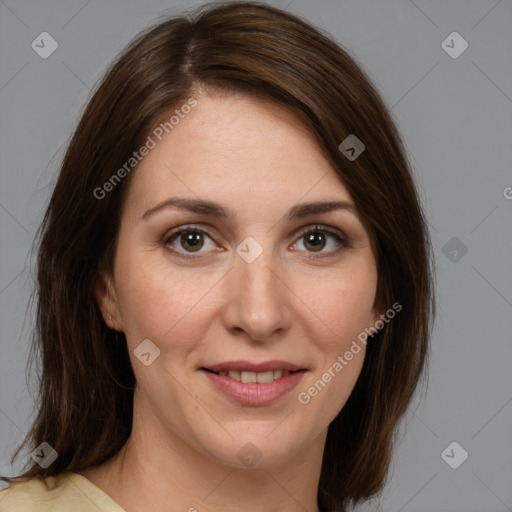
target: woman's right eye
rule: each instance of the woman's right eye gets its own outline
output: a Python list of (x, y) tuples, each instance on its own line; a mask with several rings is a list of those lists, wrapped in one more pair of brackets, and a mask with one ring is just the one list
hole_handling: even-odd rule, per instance
[[(164, 238), (163, 243), (168, 250), (180, 257), (191, 259), (197, 258), (199, 256), (194, 256), (194, 253), (202, 254), (209, 251), (200, 251), (205, 245), (205, 237), (209, 239), (214, 247), (216, 247), (211, 237), (207, 232), (196, 227), (184, 226), (167, 233)], [(176, 248), (176, 245), (181, 245), (181, 248)]]

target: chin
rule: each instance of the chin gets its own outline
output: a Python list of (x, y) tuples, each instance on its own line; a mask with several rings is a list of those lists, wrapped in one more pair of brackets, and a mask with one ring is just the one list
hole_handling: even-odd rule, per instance
[(233, 433), (233, 429), (226, 429), (231, 433), (232, 437), (223, 430), (223, 439), (215, 439), (209, 438), (203, 445), (203, 450), (219, 463), (232, 468), (261, 469), (269, 470), (277, 468), (288, 462), (299, 454), (303, 452), (308, 443), (308, 437), (305, 432), (299, 432), (295, 435), (288, 429), (279, 430), (279, 425), (285, 416), (271, 422), (263, 421), (250, 422), (250, 428), (243, 428), (249, 426), (249, 422), (244, 421), (237, 430), (240, 434)]

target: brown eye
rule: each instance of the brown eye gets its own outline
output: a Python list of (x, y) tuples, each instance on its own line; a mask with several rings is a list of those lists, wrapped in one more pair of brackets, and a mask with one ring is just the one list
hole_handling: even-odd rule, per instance
[[(347, 247), (349, 247), (348, 239), (340, 232), (331, 229), (315, 226), (316, 227), (303, 230), (299, 235), (299, 241), (294, 244), (295, 248), (303, 243), (305, 252), (310, 253), (310, 258), (320, 258), (334, 256)], [(327, 246), (328, 250), (323, 251)]]
[(325, 234), (320, 232), (315, 232), (304, 235), (305, 245), (307, 248), (311, 248), (311, 250), (316, 252), (321, 250), (325, 247), (326, 243), (325, 238)]
[[(208, 251), (202, 250), (207, 244), (208, 239), (212, 250), (217, 247), (208, 233), (200, 229), (185, 226), (175, 230), (165, 235), (162, 241), (163, 246), (172, 253), (185, 258), (191, 258), (203, 256)], [(193, 254), (197, 252), (197, 256)]]
[(180, 238), (180, 242), (183, 248), (187, 250), (191, 250), (193, 253), (199, 250), (204, 246), (204, 241), (202, 237), (202, 233), (195, 231), (189, 231), (181, 234)]

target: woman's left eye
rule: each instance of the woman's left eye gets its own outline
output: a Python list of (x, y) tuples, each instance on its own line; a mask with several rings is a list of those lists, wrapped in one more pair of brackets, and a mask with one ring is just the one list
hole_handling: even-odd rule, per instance
[[(311, 254), (310, 258), (328, 257), (338, 253), (343, 249), (348, 246), (347, 240), (343, 234), (325, 227), (320, 227), (317, 225), (313, 228), (309, 228), (300, 232), (298, 236), (299, 240), (293, 244), (294, 249), (302, 243), (307, 253), (319, 253), (322, 255)], [(209, 233), (194, 226), (184, 226), (166, 234), (163, 240), (163, 245), (178, 256), (190, 259), (199, 258), (192, 253), (201, 254), (201, 249), (205, 248), (205, 237), (210, 240), (211, 248), (217, 247)], [(329, 238), (333, 240), (334, 248), (327, 251), (322, 250), (329, 245)], [(177, 248), (173, 245), (177, 242), (181, 245), (181, 249)]]
[[(303, 244), (307, 252), (321, 253), (321, 255), (311, 255), (312, 258), (317, 258), (333, 256), (348, 246), (348, 242), (345, 236), (338, 232), (325, 227), (319, 227), (318, 225), (313, 228), (309, 228), (299, 234), (299, 239)], [(328, 244), (328, 237), (334, 239), (334, 249), (326, 251), (322, 251)], [(299, 242), (293, 245), (297, 246)]]

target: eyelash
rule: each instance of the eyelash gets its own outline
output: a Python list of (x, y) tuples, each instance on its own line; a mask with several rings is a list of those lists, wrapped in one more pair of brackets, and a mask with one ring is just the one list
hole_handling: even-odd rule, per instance
[[(346, 248), (350, 246), (348, 238), (334, 230), (324, 226), (315, 225), (314, 228), (309, 227), (301, 231), (297, 237), (298, 241), (306, 235), (320, 233), (332, 236), (340, 246), (339, 248), (326, 254), (320, 255), (312, 253), (311, 254), (310, 258), (315, 260), (328, 257), (332, 257), (336, 255)], [(182, 258), (190, 260), (197, 260), (203, 257), (203, 253), (197, 256), (190, 253), (183, 252), (169, 247), (169, 243), (183, 233), (192, 232), (206, 235), (213, 240), (213, 236), (206, 230), (200, 229), (195, 226), (189, 225), (175, 229), (177, 230), (166, 233), (161, 242), (164, 247), (170, 252)]]

